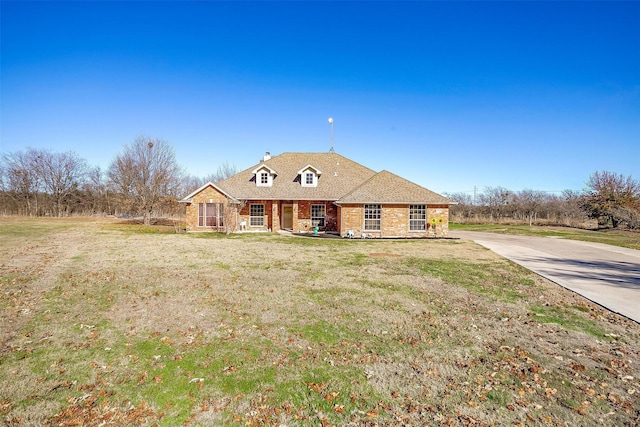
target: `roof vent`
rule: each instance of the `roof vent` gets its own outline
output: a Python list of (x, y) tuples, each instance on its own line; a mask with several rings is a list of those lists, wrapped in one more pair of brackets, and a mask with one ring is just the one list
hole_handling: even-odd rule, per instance
[(264, 160), (265, 162), (271, 159), (271, 157), (270, 152), (266, 152), (263, 158), (263, 162)]

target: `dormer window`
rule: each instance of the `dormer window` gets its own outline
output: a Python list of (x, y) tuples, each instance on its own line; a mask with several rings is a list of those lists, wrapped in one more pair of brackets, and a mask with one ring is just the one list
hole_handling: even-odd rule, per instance
[(307, 172), (305, 175), (305, 184), (308, 185), (313, 185), (315, 175), (311, 172)]
[(318, 183), (318, 179), (322, 172), (313, 166), (312, 165), (308, 165), (301, 169), (298, 173), (300, 177), (300, 182), (303, 187), (317, 187)]
[(256, 186), (261, 187), (272, 187), (274, 179), (277, 175), (276, 171), (264, 164), (252, 171), (255, 180)]

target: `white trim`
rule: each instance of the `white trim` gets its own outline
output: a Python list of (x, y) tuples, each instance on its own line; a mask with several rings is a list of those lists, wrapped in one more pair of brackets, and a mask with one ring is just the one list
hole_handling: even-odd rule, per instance
[(313, 214), (313, 207), (316, 206), (322, 206), (324, 212), (322, 220), (323, 224), (322, 227), (326, 227), (327, 208), (326, 203), (312, 203), (310, 206), (310, 217), (312, 226), (315, 226), (314, 222), (314, 218), (320, 218), (318, 217), (314, 217)]
[[(364, 218), (363, 229), (365, 231), (372, 231), (381, 232), (383, 228), (382, 227), (382, 221), (384, 210), (381, 204), (370, 204), (368, 203), (363, 205), (363, 220)], [(367, 210), (367, 206), (376, 207), (375, 210), (379, 212), (379, 218), (367, 218), (366, 215)], [(375, 221), (379, 224), (378, 228), (367, 228), (367, 221)]]
[[(318, 169), (310, 164), (297, 172), (300, 177), (300, 183), (302, 187), (317, 187), (318, 183), (318, 179), (322, 172)], [(306, 178), (308, 173), (312, 175), (312, 182), (308, 184)]]
[[(426, 204), (409, 204), (408, 207), (408, 230), (410, 233), (419, 232), (427, 232), (427, 212), (428, 212)], [(424, 219), (411, 219), (411, 207), (421, 207), (424, 211)], [(419, 221), (423, 223), (423, 229), (412, 229), (411, 227), (412, 221), (419, 222)]]
[[(251, 172), (254, 174), (255, 179), (255, 183), (257, 187), (271, 187), (273, 184), (273, 180), (274, 176), (277, 176), (277, 172), (268, 166), (263, 164), (258, 167)], [(262, 184), (261, 176), (264, 172), (267, 174), (267, 182)]]
[(216, 190), (222, 194), (226, 197), (233, 200), (237, 200), (234, 197), (228, 194), (217, 186), (212, 182), (210, 181), (197, 189), (181, 200), (180, 199), (179, 203), (191, 203), (191, 200), (194, 196), (202, 191), (209, 186), (213, 187)]
[(256, 186), (261, 187), (268, 187), (272, 186), (273, 180), (272, 176), (270, 173), (263, 169), (256, 173), (255, 178), (256, 176)]
[(311, 169), (318, 175), (321, 175), (322, 173), (319, 169), (310, 164), (307, 165), (297, 172), (300, 176), (301, 175), (305, 172)]
[[(198, 206), (198, 213), (197, 228), (214, 228), (219, 230), (224, 228), (224, 203), (220, 202), (201, 202), (197, 204)], [(215, 216), (209, 216), (208, 213), (207, 205), (214, 205)], [(207, 225), (207, 217), (215, 218), (216, 226)], [(203, 207), (203, 216), (200, 215), (200, 205), (204, 206)], [(202, 218), (203, 225), (200, 224)]]
[(274, 175), (278, 175), (276, 171), (267, 165), (266, 164), (262, 164), (257, 167), (250, 173), (255, 174), (263, 169), (268, 171), (270, 174)]
[[(249, 226), (252, 227), (264, 227), (266, 224), (265, 218), (266, 214), (266, 207), (264, 203), (251, 203), (249, 206)], [(255, 215), (251, 215), (251, 208), (254, 206), (262, 206), (262, 214), (261, 216)], [(262, 218), (262, 224), (258, 225), (253, 225), (251, 220), (255, 218)]]
[[(301, 186), (304, 187), (317, 187), (318, 178), (316, 174), (310, 170), (308, 170), (301, 174), (301, 180), (300, 178)], [(311, 178), (311, 183), (307, 182), (307, 176), (308, 174)]]

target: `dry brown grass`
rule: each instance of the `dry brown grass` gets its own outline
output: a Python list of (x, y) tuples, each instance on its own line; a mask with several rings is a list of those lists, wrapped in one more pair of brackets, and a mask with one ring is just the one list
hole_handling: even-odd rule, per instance
[(101, 219), (37, 220), (3, 218), (0, 224), (0, 420), (8, 425), (123, 425), (514, 425), (636, 425), (640, 419), (640, 327), (548, 282), (470, 242), (446, 240), (396, 241), (349, 241), (264, 235), (222, 236), (173, 234), (173, 227), (145, 227)]

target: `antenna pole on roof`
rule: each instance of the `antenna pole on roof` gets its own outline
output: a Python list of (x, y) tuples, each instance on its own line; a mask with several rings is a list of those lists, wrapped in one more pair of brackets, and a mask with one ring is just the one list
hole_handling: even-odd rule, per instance
[(331, 144), (329, 152), (332, 153), (336, 152), (334, 151), (333, 132), (333, 118), (329, 117), (328, 120), (329, 125), (330, 123), (330, 138)]

